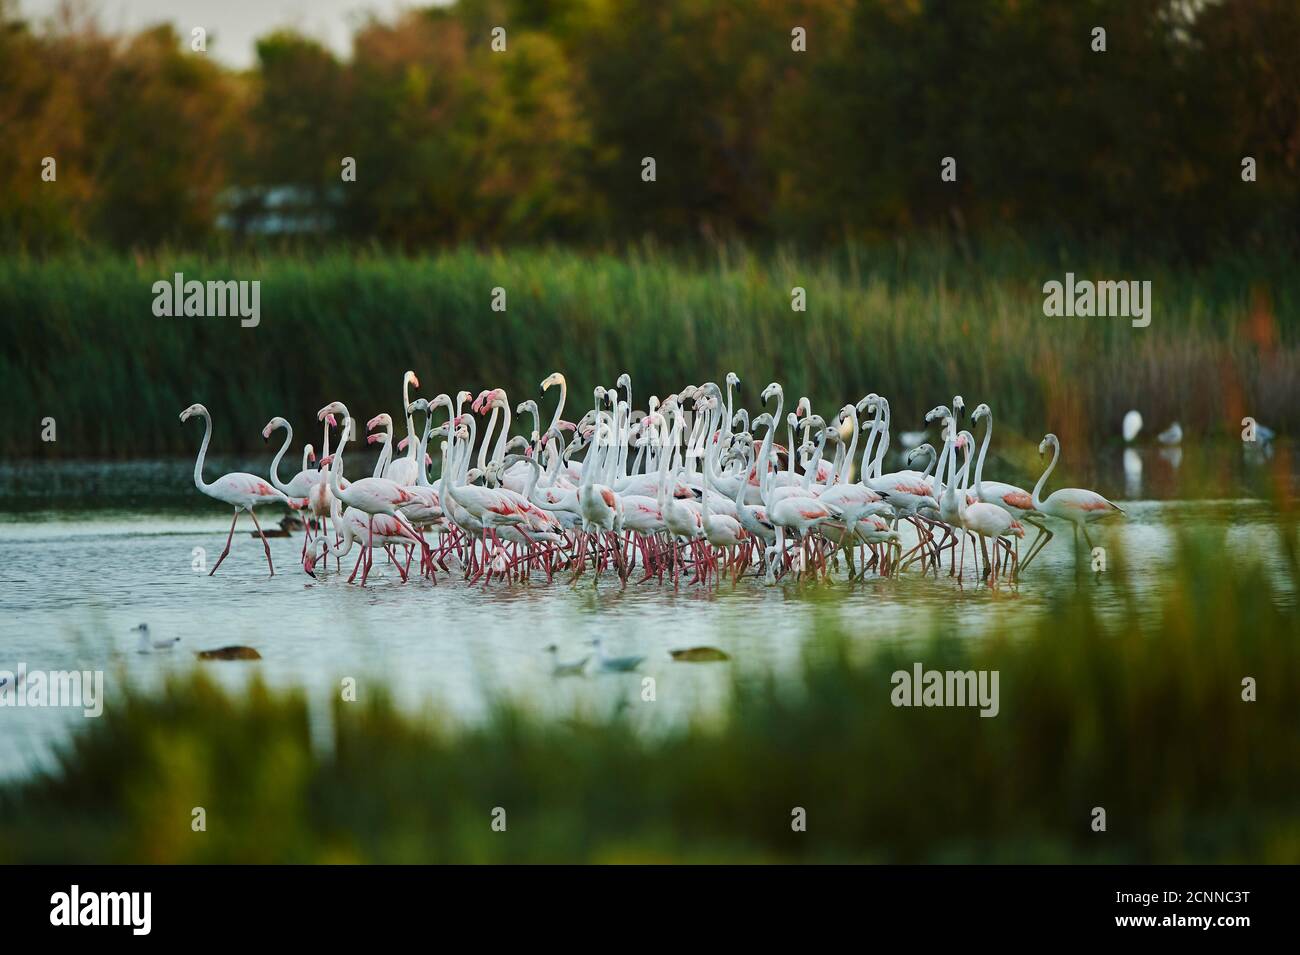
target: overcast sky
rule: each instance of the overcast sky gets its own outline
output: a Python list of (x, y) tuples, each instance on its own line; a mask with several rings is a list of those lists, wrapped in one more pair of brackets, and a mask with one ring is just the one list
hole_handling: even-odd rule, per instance
[[(193, 27), (202, 26), (208, 31), (208, 52), (230, 65), (243, 68), (253, 64), (255, 38), (280, 27), (291, 27), (322, 42), (342, 55), (349, 55), (352, 26), (369, 11), (389, 20), (397, 10), (410, 7), (431, 5), (429, 1), (397, 0), (90, 0), (89, 7), (98, 12), (98, 20), (109, 32), (130, 31), (163, 21), (171, 21), (186, 38)], [(60, 0), (19, 0), (18, 6), (22, 16), (39, 22), (59, 8)]]

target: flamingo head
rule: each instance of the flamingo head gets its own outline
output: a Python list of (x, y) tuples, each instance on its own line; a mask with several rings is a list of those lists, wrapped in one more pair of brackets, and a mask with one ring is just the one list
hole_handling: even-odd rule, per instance
[(879, 401), (879, 396), (874, 393), (869, 393), (856, 404), (856, 409), (859, 414), (869, 411), (874, 411)]
[(964, 410), (965, 406), (964, 399), (959, 395), (954, 396), (952, 407), (955, 417), (959, 418)]
[(1049, 447), (1059, 447), (1059, 440), (1055, 434), (1049, 432), (1040, 443), (1038, 450), (1040, 455), (1044, 455)]
[(342, 415), (346, 420), (349, 416), (346, 406), (341, 402), (335, 401), (328, 404), (318, 411), (317, 415), (318, 420), (325, 421), (327, 416), (331, 418), (336, 415)]
[(324, 420), (331, 429), (335, 428), (339, 425), (337, 419), (333, 413), (328, 413)]
[[(398, 443), (397, 447), (398, 451), (404, 451), (407, 447), (409, 443), (409, 437), (403, 437)], [(378, 436), (370, 436), (375, 439)]]
[(368, 421), (366, 427), (369, 432), (378, 427), (385, 426), (391, 426), (392, 420), (390, 416), (386, 413), (380, 413)]
[(925, 421), (929, 423), (935, 420), (940, 420), (954, 417), (951, 411), (947, 406), (937, 405), (925, 414)]
[(725, 379), (726, 384), (733, 387), (740, 385), (740, 377), (734, 372), (728, 372)]
[(336, 455), (330, 454), (321, 459), (320, 464), (321, 468), (325, 468), (332, 464)]
[(409, 385), (416, 388), (420, 388), (420, 383), (416, 374), (412, 369), (405, 372), (403, 380), (403, 386), (405, 387)]
[(377, 432), (367, 436), (367, 444), (381, 443), (379, 442), (387, 443), (388, 437), (384, 432)]
[(207, 410), (202, 404), (196, 403), (190, 406), (180, 413), (180, 421), (185, 422), (191, 417), (197, 415), (208, 416)]
[(781, 385), (777, 382), (771, 382), (763, 391), (760, 396), (763, 402), (765, 403), (775, 396), (782, 394), (783, 390)]
[(416, 412), (427, 412), (430, 408), (430, 404), (428, 400), (423, 398), (415, 398), (407, 408), (407, 413), (410, 414)]
[(971, 422), (977, 422), (983, 417), (991, 414), (991, 410), (987, 403), (980, 403), (974, 410), (971, 415)]
[(1022, 538), (1024, 537), (1025, 531), (1023, 525), (1018, 520), (1014, 520), (1011, 522), (1010, 533), (1017, 537)]
[(528, 399), (519, 403), (516, 408), (516, 414), (522, 415), (526, 413), (531, 413), (535, 415), (538, 413), (538, 407), (536, 402), (532, 399)]
[(631, 382), (630, 375), (625, 372), (620, 374), (616, 382), (616, 388), (626, 388), (630, 389)]
[(284, 427), (288, 427), (288, 422), (282, 417), (277, 416), (268, 422), (262, 431), (264, 440), (269, 439), (271, 433), (278, 428)]
[(306, 446), (307, 458), (310, 463), (315, 463), (317, 456), (313, 448), (310, 444)]
[(906, 458), (906, 462), (909, 466), (918, 458), (924, 454), (934, 455), (934, 449), (932, 445), (928, 443), (924, 443), (910, 450)]
[(543, 380), (540, 384), (540, 388), (544, 391), (548, 390), (552, 387), (558, 385), (563, 387), (566, 384), (564, 375), (559, 372), (554, 372)]

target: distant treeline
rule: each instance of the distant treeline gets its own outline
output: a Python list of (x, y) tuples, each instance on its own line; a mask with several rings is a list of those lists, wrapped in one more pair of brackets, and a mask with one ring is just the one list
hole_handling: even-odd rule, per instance
[[(264, 36), (250, 71), (227, 70), (170, 25), (113, 37), (82, 17), (52, 25), (24, 23), (13, 0), (0, 0), (0, 247), (42, 250), (88, 241), (125, 247), (206, 246), (226, 238), (307, 229), (333, 239), (426, 247), (434, 244), (715, 238), (819, 244), (884, 238), (935, 226), (963, 234), (1008, 228), (1193, 254), (1294, 241), (1300, 222), (1300, 4), (1292, 0), (599, 0), (467, 0), (359, 25), (349, 60), (292, 31)], [(955, 159), (956, 181), (940, 179), (944, 157)], [(44, 181), (45, 157), (55, 159), (56, 180)], [(1245, 158), (1253, 159), (1256, 181), (1243, 181)], [(355, 161), (356, 181), (343, 181), (347, 158)], [(647, 156), (655, 160), (654, 182), (643, 179)]]

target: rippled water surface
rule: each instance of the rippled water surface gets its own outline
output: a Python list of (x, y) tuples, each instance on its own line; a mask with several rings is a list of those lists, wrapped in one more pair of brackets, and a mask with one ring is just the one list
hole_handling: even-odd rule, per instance
[[(359, 696), (382, 687), (409, 705), (435, 704), (451, 718), (475, 718), (489, 696), (502, 692), (542, 708), (609, 710), (628, 707), (651, 728), (715, 707), (725, 696), (733, 666), (745, 672), (787, 668), (796, 660), (814, 614), (822, 606), (863, 642), (922, 634), (935, 624), (967, 634), (1013, 629), (1049, 610), (1054, 592), (1076, 585), (1069, 531), (1065, 528), (1017, 588), (999, 591), (911, 572), (900, 578), (815, 589), (827, 599), (815, 602), (797, 585), (766, 587), (752, 579), (713, 589), (634, 584), (622, 590), (616, 577), (513, 585), (469, 586), (457, 574), (403, 585), (379, 559), (367, 588), (345, 583), (351, 563), (314, 581), (300, 570), (301, 536), (271, 540), (277, 575), (268, 579), (261, 547), (242, 517), (231, 555), (214, 578), (192, 569), (196, 547), (211, 564), (223, 546), (230, 513), (193, 490), (186, 461), (124, 465), (27, 464), (0, 468), (0, 550), (0, 670), (104, 670), (107, 708), (123, 684), (155, 682), (168, 671), (195, 666), (194, 650), (232, 644), (256, 647), (262, 662), (201, 663), (225, 681), (238, 682), (257, 671), (273, 684), (305, 686), (314, 704), (329, 700), (345, 677), (356, 679)], [(1228, 548), (1238, 555), (1277, 546), (1272, 509), (1251, 493), (1249, 461), (1241, 466), (1240, 496), (1208, 500), (1153, 500), (1140, 493), (1177, 490), (1179, 476), (1151, 450), (1136, 488), (1117, 460), (1095, 485), (1124, 503), (1128, 517), (1099, 531), (1097, 541), (1125, 553), (1138, 595), (1159, 594), (1175, 522), (1226, 528)], [(49, 763), (54, 747), (85, 720), (76, 709), (0, 707), (0, 776), (21, 776)], [(557, 680), (543, 648), (554, 641), (565, 661), (593, 652), (588, 642), (599, 635), (613, 654), (645, 654), (640, 675), (609, 673)], [(721, 647), (735, 657), (732, 664), (674, 663), (668, 650), (703, 644)], [(175, 650), (140, 654), (131, 627), (146, 621), (155, 637), (181, 636)], [(1112, 586), (1105, 576), (1086, 578), (1104, 610), (1117, 607)], [(655, 677), (655, 706), (640, 706), (644, 676)], [(33, 492), (31, 475), (45, 475), (45, 485)], [(1253, 466), (1278, 473), (1267, 461)]]

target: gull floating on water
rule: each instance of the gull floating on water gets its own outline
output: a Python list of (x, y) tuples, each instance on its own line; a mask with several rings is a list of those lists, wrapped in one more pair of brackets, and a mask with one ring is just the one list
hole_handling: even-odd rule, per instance
[(1183, 437), (1183, 431), (1179, 422), (1175, 421), (1164, 431), (1159, 434), (1157, 439), (1160, 443), (1170, 446), (1179, 445)]
[(643, 655), (633, 655), (617, 657), (606, 656), (600, 637), (592, 641), (592, 645), (596, 648), (598, 664), (601, 670), (612, 672), (626, 672), (634, 670), (646, 659)]
[(171, 649), (174, 645), (180, 641), (181, 637), (174, 637), (154, 639), (150, 637), (149, 628), (146, 623), (142, 623), (133, 628), (131, 632), (139, 632), (140, 636), (136, 652), (143, 653), (149, 653), (155, 650)]
[(553, 643), (546, 647), (545, 651), (551, 654), (553, 658), (552, 676), (558, 677), (583, 675), (586, 665), (590, 658), (590, 654), (586, 655), (575, 661), (567, 662), (561, 661), (558, 656), (558, 646)]

